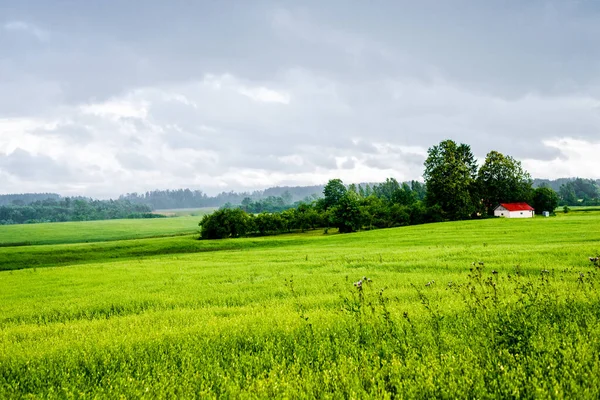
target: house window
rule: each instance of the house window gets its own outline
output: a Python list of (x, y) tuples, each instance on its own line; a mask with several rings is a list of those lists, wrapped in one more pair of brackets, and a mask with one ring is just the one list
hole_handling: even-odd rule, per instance
[(523, 212), (520, 212), (521, 215), (523, 215)]

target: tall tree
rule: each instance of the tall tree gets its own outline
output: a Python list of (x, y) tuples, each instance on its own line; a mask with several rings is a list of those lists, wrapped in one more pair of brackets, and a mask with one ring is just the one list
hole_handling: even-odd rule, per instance
[(510, 156), (506, 156), (499, 152), (495, 151), (491, 151), (487, 155), (484, 163), (478, 172), (477, 181), (478, 190), (484, 205), (488, 214), (492, 215), (494, 209), (499, 203), (522, 202), (531, 202), (533, 194), (532, 180), (529, 174), (522, 168), (521, 163)]
[(553, 189), (548, 186), (544, 186), (535, 189), (533, 197), (533, 206), (535, 210), (536, 214), (540, 214), (544, 211), (549, 211), (547, 212), (553, 213), (559, 203), (559, 198), (557, 193)]
[(395, 178), (386, 178), (386, 181), (374, 186), (373, 190), (376, 196), (385, 200), (389, 202), (393, 202), (396, 192), (400, 190), (400, 185)]
[(340, 233), (348, 233), (357, 231), (362, 227), (363, 213), (360, 207), (358, 199), (358, 195), (353, 192), (346, 192), (339, 200), (335, 207), (332, 208), (332, 223), (338, 228)]
[(393, 198), (393, 202), (398, 204), (405, 205), (411, 205), (417, 201), (417, 195), (405, 181), (401, 186), (402, 187), (395, 191)]
[(438, 145), (431, 147), (428, 151), (428, 157), (425, 162), (424, 176), (427, 190), (426, 202), (429, 207), (439, 206), (445, 217), (452, 220), (467, 219), (477, 210), (475, 198), (475, 179), (477, 168), (474, 157), (469, 146), (465, 144), (457, 145), (453, 140), (445, 140)]
[(341, 179), (331, 179), (324, 188), (324, 197), (323, 202), (325, 210), (335, 206), (336, 206), (342, 197), (346, 194), (347, 190)]

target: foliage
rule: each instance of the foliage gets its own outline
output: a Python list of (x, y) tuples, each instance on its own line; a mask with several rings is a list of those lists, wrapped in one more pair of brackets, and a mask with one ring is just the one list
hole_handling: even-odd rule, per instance
[(212, 239), (235, 238), (246, 235), (254, 229), (253, 218), (241, 209), (220, 209), (211, 214), (205, 215), (199, 224), (201, 227), (201, 238), (206, 239)]
[(423, 175), (425, 179), (427, 189), (426, 202), (429, 207), (438, 206), (444, 217), (453, 220), (469, 219), (478, 209), (477, 196), (475, 189), (475, 179), (477, 168), (474, 157), (469, 146), (465, 144), (457, 145), (453, 140), (445, 140), (438, 145), (431, 147), (428, 151), (428, 156), (425, 162), (425, 170)]
[[(269, 203), (273, 202), (273, 198), (281, 198), (286, 205), (297, 201), (314, 200), (316, 193), (322, 192), (324, 186), (316, 185), (317, 186), (295, 187), (274, 187), (263, 190), (259, 190), (251, 192), (223, 192), (211, 197), (199, 190), (182, 189), (174, 190), (156, 190), (143, 193), (130, 193), (120, 196), (120, 199), (128, 200), (136, 204), (145, 204), (156, 210), (186, 208), (222, 207), (228, 204), (233, 205), (241, 205), (246, 198), (251, 202), (256, 203), (259, 208), (261, 202), (265, 200)], [(270, 211), (265, 208), (257, 212)], [(250, 212), (256, 211), (246, 210)]]
[[(302, 202), (298, 202), (293, 204), (289, 202), (289, 196), (284, 197), (276, 196), (270, 196), (266, 198), (253, 201), (250, 197), (246, 197), (242, 202), (240, 208), (249, 213), (256, 214), (265, 212), (269, 213), (278, 212), (297, 207)], [(227, 208), (234, 208), (231, 205)]]
[(23, 194), (0, 194), (0, 206), (8, 205), (12, 205), (21, 206), (30, 204), (34, 202), (46, 200), (51, 199), (56, 200), (60, 200), (61, 196), (57, 194), (53, 193), (25, 193)]
[(533, 195), (532, 182), (530, 175), (522, 168), (521, 163), (510, 156), (506, 156), (496, 151), (491, 151), (487, 155), (484, 163), (478, 171), (477, 179), (478, 193), (482, 200), (486, 211), (488, 215), (492, 215), (495, 208), (501, 203), (524, 202), (531, 203)]
[(363, 227), (363, 216), (361, 208), (359, 204), (358, 197), (354, 192), (345, 192), (337, 202), (332, 211), (332, 222), (335, 227), (337, 227), (340, 233), (348, 233), (357, 231)]
[(600, 205), (600, 184), (596, 181), (589, 179), (576, 178), (561, 185), (559, 190), (560, 202), (561, 205), (575, 206), (580, 205)]
[(340, 179), (331, 179), (326, 185), (323, 191), (324, 196), (323, 201), (324, 209), (328, 209), (337, 206), (341, 199), (346, 194), (347, 190), (343, 183)]
[[(299, 202), (280, 212), (273, 211), (269, 212), (264, 211), (256, 215), (247, 212), (256, 210), (249, 198), (238, 208), (232, 206), (221, 209), (237, 210), (247, 221), (243, 229), (238, 230), (238, 236), (260, 236), (297, 231), (303, 232), (308, 229), (336, 227), (340, 233), (349, 233), (364, 229), (383, 228), (442, 221), (442, 216), (439, 207), (424, 207), (418, 199), (423, 186), (414, 181), (410, 187), (407, 183), (400, 184), (393, 178), (379, 185), (370, 186), (352, 185), (348, 190), (340, 179), (331, 180), (325, 188), (323, 198), (309, 203)], [(222, 218), (228, 218), (222, 211), (213, 215), (206, 215), (200, 225), (207, 227), (207, 233), (202, 238), (217, 239), (231, 237)], [(368, 197), (363, 197), (367, 192), (371, 193)]]
[(540, 187), (535, 189), (533, 197), (533, 207), (536, 213), (540, 214), (544, 211), (549, 211), (547, 212), (553, 213), (558, 206), (559, 202), (559, 198), (557, 194), (554, 190), (549, 187)]

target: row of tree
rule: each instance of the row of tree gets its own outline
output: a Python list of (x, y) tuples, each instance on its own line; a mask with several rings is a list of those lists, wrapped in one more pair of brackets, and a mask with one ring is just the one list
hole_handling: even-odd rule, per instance
[(241, 205), (243, 201), (257, 202), (263, 200), (277, 198), (281, 198), (286, 206), (290, 206), (296, 202), (310, 198), (316, 193), (320, 193), (323, 189), (322, 184), (317, 186), (295, 187), (274, 187), (263, 190), (259, 190), (251, 192), (223, 192), (214, 196), (210, 196), (199, 190), (182, 189), (176, 190), (156, 190), (143, 193), (128, 193), (119, 197), (122, 200), (127, 200), (137, 204), (145, 204), (149, 206), (154, 210), (211, 207), (230, 207)]
[(15, 204), (0, 206), (0, 225), (47, 222), (82, 221), (112, 219), (135, 218), (156, 218), (162, 216), (151, 213), (150, 207), (142, 204), (134, 204), (125, 200), (94, 200), (86, 198), (74, 198), (66, 197), (58, 199), (52, 198), (33, 202), (26, 205)]
[(340, 179), (330, 180), (323, 190), (323, 197), (310, 202), (301, 203), (295, 208), (279, 212), (264, 209), (259, 215), (254, 215), (255, 208), (249, 207), (255, 203), (249, 202), (238, 208), (222, 209), (213, 214), (205, 216), (200, 223), (202, 238), (209, 239), (270, 234), (322, 227), (336, 227), (342, 234), (363, 229), (383, 228), (452, 220), (460, 220), (490, 216), (499, 203), (528, 202), (538, 211), (552, 211), (557, 207), (559, 200), (557, 193), (547, 185), (533, 189), (531, 176), (522, 168), (520, 161), (495, 151), (489, 152), (482, 166), (478, 168), (469, 145), (446, 140), (428, 150), (424, 173), (425, 185), (415, 181), (400, 184), (396, 179), (389, 178), (381, 184), (369, 185), (344, 185)]
[(441, 221), (441, 215), (437, 207), (427, 208), (422, 200), (425, 195), (424, 185), (416, 181), (400, 184), (395, 179), (389, 178), (384, 183), (372, 185), (344, 185), (340, 179), (331, 179), (324, 188), (322, 197), (309, 202), (301, 202), (295, 207), (279, 212), (263, 212), (256, 214), (247, 211), (244, 206), (235, 208), (222, 208), (214, 213), (204, 216), (200, 223), (202, 239), (213, 239), (253, 235), (257, 236), (306, 230), (320, 227), (325, 228), (333, 227), (344, 233), (365, 229), (386, 228)]
[(560, 205), (575, 206), (581, 205), (586, 206), (595, 206), (600, 205), (600, 182), (589, 179), (575, 178), (577, 179), (570, 180), (560, 186), (559, 193), (560, 201)]
[(0, 206), (9, 205), (27, 205), (37, 201), (41, 201), (49, 199), (59, 200), (62, 197), (58, 194), (54, 193), (23, 193), (21, 194), (8, 194), (0, 195)]

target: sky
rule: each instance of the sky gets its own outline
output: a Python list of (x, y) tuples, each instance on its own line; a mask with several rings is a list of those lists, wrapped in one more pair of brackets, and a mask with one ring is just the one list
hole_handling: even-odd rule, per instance
[(517, 158), (534, 178), (573, 177), (600, 178), (600, 1), (576, 1), (461, 1), (266, 1), (0, 0), (0, 193), (48, 192), (104, 198), (156, 189), (192, 188), (209, 193), (253, 190), (274, 186), (319, 184), (338, 177), (346, 183), (421, 179), (428, 148), (448, 138), (469, 145), (480, 162), (491, 149)]

